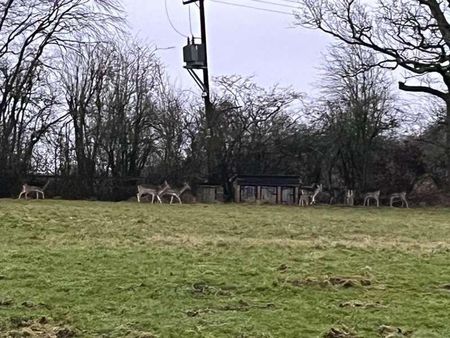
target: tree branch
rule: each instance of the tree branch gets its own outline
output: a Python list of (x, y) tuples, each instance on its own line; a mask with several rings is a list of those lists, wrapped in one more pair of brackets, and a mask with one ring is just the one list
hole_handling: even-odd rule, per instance
[(449, 93), (446, 93), (430, 87), (422, 86), (413, 86), (407, 85), (403, 82), (399, 82), (399, 89), (402, 90), (412, 92), (421, 92), (430, 94), (438, 97), (442, 99), (447, 102), (450, 98), (450, 97)]

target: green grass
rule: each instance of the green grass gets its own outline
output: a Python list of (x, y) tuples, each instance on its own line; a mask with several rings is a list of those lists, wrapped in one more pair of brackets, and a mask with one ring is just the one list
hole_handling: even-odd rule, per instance
[[(450, 292), (440, 287), (450, 283), (450, 209), (331, 208), (327, 207), (306, 208), (274, 206), (238, 205), (163, 205), (62, 201), (22, 201), (0, 200), (0, 334), (13, 329), (19, 318), (48, 318), (53, 325), (65, 325), (75, 329), (80, 337), (138, 337), (147, 331), (159, 337), (321, 337), (333, 327), (348, 327), (360, 337), (379, 337), (378, 327), (388, 325), (414, 331), (413, 337), (450, 337), (450, 323), (448, 316)], [(328, 278), (338, 276), (369, 279), (371, 285), (353, 285), (346, 287), (327, 283)], [(371, 305), (367, 307), (344, 307), (339, 305), (348, 301), (356, 301)]]

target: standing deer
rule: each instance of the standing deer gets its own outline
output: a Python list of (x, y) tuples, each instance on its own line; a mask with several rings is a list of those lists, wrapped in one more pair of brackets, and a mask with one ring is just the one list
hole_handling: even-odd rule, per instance
[(48, 185), (50, 181), (49, 179), (41, 189), (41, 187), (29, 185), (26, 183), (22, 185), (22, 189), (18, 197), (19, 200), (22, 196), (23, 194), (25, 197), (25, 199), (28, 199), (28, 193), (32, 192), (36, 192), (36, 198), (39, 199), (39, 194), (41, 194), (43, 200), (45, 197), (44, 192)]
[(301, 192), (301, 194), (299, 198), (299, 206), (305, 206), (309, 205), (309, 200), (311, 196), (311, 192), (309, 192), (306, 190), (300, 190)]
[(155, 196), (159, 203), (162, 203), (160, 196), (162, 196), (163, 193), (169, 189), (170, 189), (170, 187), (167, 182), (166, 180), (161, 188), (155, 188), (142, 185), (137, 185), (137, 190), (138, 188), (137, 199), (140, 204), (141, 197), (144, 195), (151, 195), (152, 197), (151, 203), (154, 203)]
[(354, 190), (348, 189), (346, 193), (345, 199), (345, 203), (350, 206), (354, 206), (354, 198), (355, 192)]
[(393, 207), (393, 203), (395, 199), (400, 199), (402, 203), (401, 206), (401, 207), (406, 206), (406, 208), (409, 208), (408, 201), (407, 203), (406, 196), (406, 192), (402, 192), (398, 193), (394, 193), (390, 195), (390, 207)]
[(187, 190), (190, 190), (191, 188), (190, 186), (186, 181), (183, 186), (180, 190), (170, 189), (170, 188), (165, 191), (164, 192), (162, 195), (167, 195), (171, 196), (170, 203), (171, 204), (173, 203), (173, 199), (176, 198), (178, 200), (179, 204), (183, 204), (182, 203), (180, 196)]
[(364, 201), (363, 205), (366, 206), (366, 205), (369, 206), (370, 200), (371, 199), (375, 199), (378, 208), (379, 206), (379, 202), (380, 190), (376, 190), (378, 191), (370, 192), (366, 193), (364, 196)]
[[(304, 187), (305, 189), (300, 190), (301, 194), (299, 198), (299, 205), (303, 206), (308, 205), (312, 205), (316, 203), (316, 199), (317, 195), (321, 192), (323, 188), (322, 184), (316, 184), (312, 186), (314, 187), (315, 186), (314, 190), (308, 190), (313, 188), (311, 187)], [(309, 200), (310, 198), (311, 196), (311, 201)]]

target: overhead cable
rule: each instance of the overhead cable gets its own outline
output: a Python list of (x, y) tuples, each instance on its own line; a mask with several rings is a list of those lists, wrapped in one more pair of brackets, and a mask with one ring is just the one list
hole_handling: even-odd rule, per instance
[(225, 1), (219, 0), (211, 0), (209, 1), (214, 2), (232, 6), (246, 8), (252, 9), (269, 12), (281, 14), (286, 15), (293, 16), (294, 14), (289, 12), (277, 10), (270, 9), (266, 8), (256, 7), (248, 5), (239, 4)]
[(178, 30), (176, 28), (171, 20), (169, 13), (167, 4), (167, 0), (165, 0), (165, 8), (166, 16), (170, 25), (174, 31), (184, 38), (188, 38), (188, 36), (182, 33)]

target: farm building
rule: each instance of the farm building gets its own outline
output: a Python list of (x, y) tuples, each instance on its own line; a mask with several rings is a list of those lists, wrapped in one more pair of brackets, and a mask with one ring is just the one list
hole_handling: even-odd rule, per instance
[(224, 200), (224, 191), (223, 186), (219, 185), (205, 184), (200, 184), (202, 185), (198, 185), (196, 191), (197, 191), (197, 195), (198, 201), (204, 203), (223, 202)]
[(300, 176), (279, 176), (259, 175), (255, 176), (247, 175), (238, 175), (230, 179), (233, 185), (235, 202), (255, 202), (259, 201), (276, 204), (294, 204), (298, 203), (299, 192), (301, 181)]

